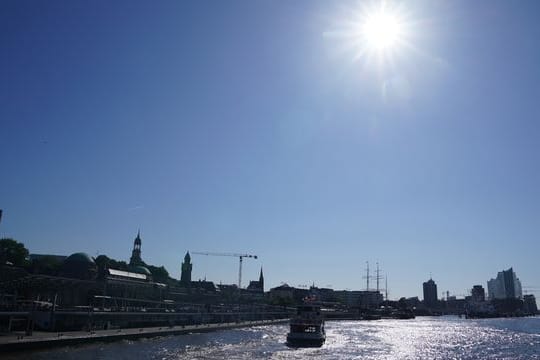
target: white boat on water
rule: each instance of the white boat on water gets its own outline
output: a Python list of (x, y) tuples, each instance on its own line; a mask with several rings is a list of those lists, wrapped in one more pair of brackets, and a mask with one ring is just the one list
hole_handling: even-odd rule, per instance
[(326, 338), (324, 326), (324, 319), (319, 306), (311, 304), (305, 304), (297, 307), (297, 315), (290, 320), (290, 331), (287, 336), (287, 345), (293, 347), (319, 347), (323, 345)]

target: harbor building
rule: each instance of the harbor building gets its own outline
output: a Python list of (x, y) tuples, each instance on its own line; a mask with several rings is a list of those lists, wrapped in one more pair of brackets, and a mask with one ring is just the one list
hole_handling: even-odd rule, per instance
[(285, 283), (281, 285), (270, 289), (269, 293), (269, 297), (271, 302), (277, 304), (291, 304), (294, 302), (295, 288)]
[[(261, 268), (258, 281), (251, 281), (249, 289), (240, 289), (236, 286), (228, 293), (217, 287), (213, 282), (204, 280), (192, 281), (192, 264), (189, 252), (183, 258), (181, 281), (171, 278), (165, 268), (146, 264), (141, 257), (142, 240), (139, 231), (135, 238), (129, 262), (110, 258), (103, 254), (94, 258), (83, 252), (66, 255), (30, 254), (27, 263), (21, 265), (8, 262), (0, 263), (0, 308), (3, 312), (0, 317), (0, 330), (33, 330), (58, 331), (100, 329), (108, 329), (112, 327), (131, 327), (196, 324), (203, 322), (236, 322), (242, 319), (259, 319), (276, 316), (269, 313), (277, 309), (266, 305), (266, 297), (264, 291), (264, 276)], [(260, 312), (269, 310), (267, 315)], [(279, 307), (279, 312), (285, 311)]]
[(435, 282), (430, 278), (429, 280), (423, 283), (423, 293), (424, 305), (429, 308), (433, 308), (437, 306), (438, 305), (437, 290), (437, 286)]
[(532, 294), (528, 294), (523, 296), (524, 305), (524, 309), (526, 313), (531, 314), (538, 314), (538, 310), (536, 300), (534, 295)]
[(482, 285), (474, 285), (471, 291), (471, 300), (475, 302), (484, 302), (485, 300), (485, 290)]
[(364, 309), (369, 309), (378, 308), (383, 301), (383, 295), (379, 291), (371, 290), (362, 290), (358, 291), (352, 290), (344, 290), (340, 291), (334, 291), (335, 296), (337, 301), (347, 306), (352, 307)]
[(498, 273), (496, 278), (492, 279), (487, 282), (489, 299), (506, 299), (515, 298), (522, 299), (522, 288), (521, 283), (519, 279), (516, 275), (512, 268), (507, 269), (509, 270), (504, 270)]

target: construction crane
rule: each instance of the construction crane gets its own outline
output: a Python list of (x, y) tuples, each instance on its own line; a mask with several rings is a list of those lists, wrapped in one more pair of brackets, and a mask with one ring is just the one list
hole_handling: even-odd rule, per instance
[(239, 290), (241, 288), (242, 272), (242, 268), (243, 258), (252, 258), (256, 259), (259, 257), (256, 255), (246, 254), (228, 253), (206, 252), (191, 252), (191, 254), (203, 255), (212, 256), (223, 256), (238, 257), (239, 259), (239, 269), (238, 282), (238, 286)]

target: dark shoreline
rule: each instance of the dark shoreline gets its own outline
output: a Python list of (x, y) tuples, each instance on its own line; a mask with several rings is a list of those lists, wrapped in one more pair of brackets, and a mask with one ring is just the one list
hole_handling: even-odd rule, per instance
[(158, 336), (181, 335), (193, 333), (201, 333), (245, 327), (258, 326), (288, 322), (288, 319), (280, 319), (278, 320), (266, 320), (223, 323), (182, 326), (135, 328), (108, 330), (59, 332), (36, 332), (31, 336), (11, 335), (0, 336), (0, 353), (20, 351), (89, 343), (96, 342), (111, 342), (126, 339), (134, 339), (154, 337)]

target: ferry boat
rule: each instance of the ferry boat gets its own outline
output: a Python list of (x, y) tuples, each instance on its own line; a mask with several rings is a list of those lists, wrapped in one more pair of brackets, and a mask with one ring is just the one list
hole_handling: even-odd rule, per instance
[(287, 336), (287, 345), (291, 347), (319, 347), (323, 345), (326, 338), (324, 326), (324, 319), (319, 306), (311, 304), (305, 304), (297, 307), (297, 315), (290, 320), (290, 331)]

